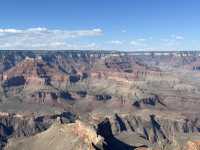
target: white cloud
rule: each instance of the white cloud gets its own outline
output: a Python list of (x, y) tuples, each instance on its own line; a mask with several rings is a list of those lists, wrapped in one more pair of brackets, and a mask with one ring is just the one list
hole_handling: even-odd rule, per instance
[(185, 38), (182, 36), (176, 36), (175, 39), (178, 40), (183, 40)]
[[(78, 43), (74, 38), (94, 37), (103, 35), (103, 31), (99, 28), (95, 29), (85, 30), (66, 30), (52, 29), (37, 27), (39, 28), (31, 28), (22, 30), (14, 29), (0, 29), (0, 49), (67, 49), (76, 48), (78, 49), (82, 47), (89, 48), (96, 46), (96, 44), (92, 43)], [(73, 44), (72, 44), (75, 40), (77, 42)], [(78, 40), (79, 42), (82, 40)]]
[(0, 33), (21, 33), (22, 31), (23, 30), (10, 29), (0, 29)]
[(130, 44), (136, 47), (143, 47), (147, 46), (146, 41), (148, 41), (144, 38), (138, 38), (140, 39), (132, 40), (130, 43)]
[(123, 41), (115, 40), (113, 40), (108, 43), (112, 44), (121, 45), (123, 44)]
[(159, 39), (163, 42), (169, 42), (170, 40), (171, 39), (163, 38), (165, 39)]
[(127, 30), (123, 30), (120, 32), (125, 33), (127, 32)]
[(178, 35), (172, 34), (171, 37), (171, 39), (180, 40), (184, 40), (184, 37), (180, 35)]
[(141, 42), (143, 42), (147, 40), (144, 38), (138, 38), (140, 39), (136, 39)]
[[(97, 28), (98, 29), (84, 30), (76, 30), (72, 31), (66, 30), (61, 30), (57, 29), (51, 30), (52, 29), (43, 28), (37, 27), (39, 28), (31, 28), (23, 30), (11, 29), (0, 29), (0, 33), (8, 34), (8, 33), (12, 34), (15, 33), (23, 34), (24, 36), (29, 34), (38, 34), (38, 33), (42, 34), (61, 35), (66, 37), (67, 38), (73, 37), (90, 36), (98, 36), (103, 34), (103, 31), (101, 29)], [(28, 35), (30, 36), (32, 35)]]
[(172, 34), (170, 37), (161, 39), (160, 38), (162, 47), (166, 48), (167, 49), (176, 49), (180, 48), (183, 44), (182, 42), (184, 39), (184, 37), (179, 35)]
[(130, 44), (136, 46), (140, 44), (137, 42), (138, 41), (133, 40), (130, 42)]

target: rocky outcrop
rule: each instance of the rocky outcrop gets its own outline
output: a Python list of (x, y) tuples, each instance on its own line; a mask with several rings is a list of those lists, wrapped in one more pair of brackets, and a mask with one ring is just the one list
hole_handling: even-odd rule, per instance
[(133, 106), (139, 108), (154, 107), (159, 105), (163, 107), (164, 109), (166, 106), (160, 99), (158, 95), (150, 95), (149, 97), (145, 98), (143, 98), (139, 100), (134, 101)]
[(68, 101), (70, 101), (74, 100), (74, 99), (71, 94), (66, 91), (50, 90), (42, 90), (34, 92), (33, 92), (24, 96), (24, 100), (23, 101), (28, 103), (32, 103), (48, 105), (53, 106), (62, 106), (62, 104)]
[(96, 100), (99, 101), (107, 101), (112, 99), (112, 96), (104, 94), (100, 95), (96, 95)]
[(24, 137), (28, 137), (36, 134), (46, 130), (47, 129), (55, 122), (58, 120), (60, 122), (64, 124), (67, 123), (73, 123), (78, 118), (72, 113), (68, 112), (64, 112), (58, 115), (44, 116), (33, 116), (31, 115), (25, 116), (17, 114), (1, 113), (0, 114), (0, 138), (2, 139), (0, 143), (1, 144), (1, 148), (4, 147), (8, 139), (8, 138), (15, 137), (13, 138)]
[(185, 150), (200, 150), (200, 142), (198, 141), (188, 141), (186, 144), (186, 145), (184, 149)]
[(27, 99), (24, 99), (28, 102), (43, 104), (48, 104), (52, 105), (58, 103), (59, 103), (58, 97), (57, 93), (51, 92), (44, 92), (46, 91), (42, 92), (42, 91), (40, 92), (36, 92), (25, 98)]
[(3, 86), (5, 87), (9, 87), (7, 88), (14, 86), (21, 86), (25, 85), (26, 80), (25, 80), (23, 76), (15, 76), (5, 81)]
[(27, 149), (32, 150), (42, 149), (57, 150), (67, 150), (65, 149), (72, 150), (94, 150), (98, 149), (98, 150), (102, 149), (103, 139), (101, 136), (97, 136), (96, 132), (90, 127), (84, 123), (80, 121), (76, 121), (75, 123), (67, 124), (54, 123), (49, 129), (45, 131), (34, 136), (29, 137), (25, 139), (20, 140), (10, 140), (9, 144), (6, 147), (6, 149), (13, 150)]

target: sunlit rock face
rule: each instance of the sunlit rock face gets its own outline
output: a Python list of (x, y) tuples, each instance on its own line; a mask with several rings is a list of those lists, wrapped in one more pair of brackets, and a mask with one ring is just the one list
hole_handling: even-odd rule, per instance
[(198, 141), (188, 141), (186, 145), (185, 150), (199, 150), (200, 146), (200, 142)]

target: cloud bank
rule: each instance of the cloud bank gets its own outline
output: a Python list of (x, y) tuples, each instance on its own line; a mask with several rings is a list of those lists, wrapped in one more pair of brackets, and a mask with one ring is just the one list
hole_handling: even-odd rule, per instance
[[(45, 28), (37, 27), (39, 28), (17, 29), (0, 29), (0, 50), (78, 50), (85, 50), (100, 49), (109, 50), (113, 49), (118, 50), (128, 50), (132, 51), (137, 50), (163, 50), (180, 49), (184, 46), (185, 38), (183, 35), (175, 34), (170, 35), (166, 38), (144, 37), (137, 38), (131, 37), (132, 39), (127, 40), (119, 36), (120, 40), (112, 39), (113, 37), (109, 40), (103, 41), (111, 36), (109, 34), (105, 35), (102, 29), (99, 28), (83, 30), (69, 30), (53, 29)], [(100, 35), (102, 39), (98, 40), (98, 38)]]
[(37, 27), (39, 28), (32, 28), (20, 30), (16, 29), (0, 29), (0, 49), (52, 49), (88, 49), (86, 48), (91, 49), (97, 45), (94, 43), (80, 43), (76, 41), (82, 41), (78, 39), (80, 38), (89, 37), (94, 37), (103, 35), (103, 33), (102, 29), (96, 28), (98, 29), (82, 30), (68, 30), (52, 29)]

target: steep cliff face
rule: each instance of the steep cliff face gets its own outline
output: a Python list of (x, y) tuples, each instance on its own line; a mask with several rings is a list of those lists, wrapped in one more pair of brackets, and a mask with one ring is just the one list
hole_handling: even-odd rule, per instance
[(136, 148), (146, 147), (153, 148), (151, 147), (158, 148), (165, 145), (169, 150), (171, 145), (172, 148), (175, 141), (179, 140), (181, 146), (181, 141), (185, 139), (183, 137), (180, 141), (180, 136), (184, 137), (186, 135), (195, 134), (193, 133), (199, 134), (200, 123), (198, 118), (188, 119), (181, 117), (176, 119), (174, 118), (152, 115), (149, 115), (147, 118), (138, 114), (135, 115), (115, 114), (115, 116), (111, 116), (105, 119), (101, 122), (97, 124), (97, 133), (103, 137), (104, 137), (107, 142), (105, 146), (110, 147), (116, 147), (123, 146), (120, 148), (125, 150), (129, 147)]
[(126, 55), (128, 56), (121, 56), (115, 57), (117, 56), (113, 57), (112, 56), (110, 57), (105, 59), (105, 64), (107, 68), (120, 72), (124, 72), (131, 73), (138, 71), (142, 71), (140, 72), (147, 70), (156, 71), (156, 70), (158, 71), (159, 69), (155, 67), (151, 67), (151, 68), (140, 59), (135, 57), (136, 56), (130, 56)]
[(31, 86), (28, 84), (35, 84), (38, 86), (40, 86), (44, 84), (50, 84), (55, 80), (59, 83), (66, 82), (68, 79), (67, 75), (62, 72), (57, 68), (55, 67), (53, 68), (49, 66), (40, 58), (25, 58), (25, 59), (17, 64), (16, 65), (16, 66), (3, 73), (3, 79), (5, 82), (10, 80), (14, 77), (24, 77), (22, 78), (26, 81), (23, 83), (27, 85), (25, 86)]

